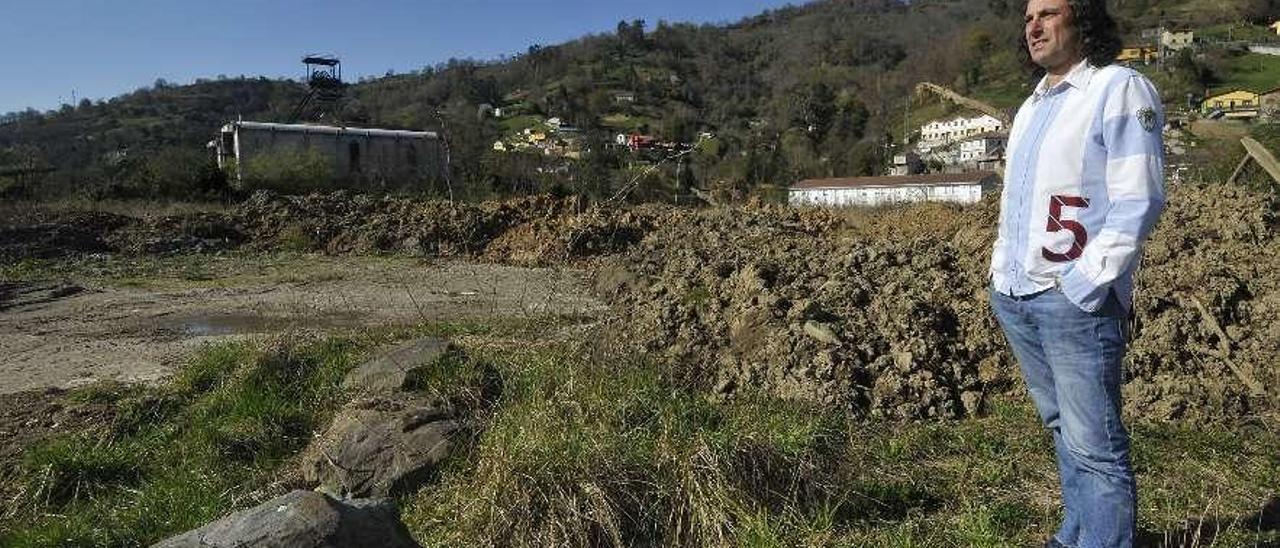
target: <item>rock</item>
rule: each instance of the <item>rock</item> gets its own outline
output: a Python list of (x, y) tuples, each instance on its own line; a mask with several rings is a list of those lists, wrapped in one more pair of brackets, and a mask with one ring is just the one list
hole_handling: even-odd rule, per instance
[(905, 373), (911, 371), (914, 361), (914, 355), (910, 352), (895, 352), (893, 355), (894, 362), (899, 371)]
[(832, 327), (828, 324), (811, 320), (806, 322), (803, 327), (805, 334), (818, 341), (826, 344), (835, 345), (840, 344), (840, 339)]
[(447, 457), (454, 446), (453, 438), (464, 426), (464, 421), (455, 419), (452, 411), (441, 404), (407, 396), (393, 398), (375, 398), (356, 401), (339, 412), (326, 432), (316, 438), (304, 452), (301, 463), (304, 480), (317, 484), (320, 490), (342, 496), (353, 497), (386, 496), (414, 489), (433, 474), (437, 465)]
[(967, 415), (972, 416), (976, 416), (980, 410), (982, 399), (982, 393), (978, 391), (966, 391), (961, 394), (961, 401)]
[(425, 337), (401, 345), (363, 364), (352, 371), (344, 378), (343, 388), (369, 394), (391, 392), (401, 390), (404, 386), (409, 374), (416, 369), (433, 363), (448, 352), (449, 344), (447, 340), (431, 337)]
[(362, 500), (338, 501), (322, 493), (310, 491), (294, 491), (251, 509), (238, 512), (215, 522), (157, 543), (152, 548), (214, 548), (227, 547), (286, 548), (375, 546), (384, 547), (419, 547), (399, 520), (393, 505), (387, 500)]

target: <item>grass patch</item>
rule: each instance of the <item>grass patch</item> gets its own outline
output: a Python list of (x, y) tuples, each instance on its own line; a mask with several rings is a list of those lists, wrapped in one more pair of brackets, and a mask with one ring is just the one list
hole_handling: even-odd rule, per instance
[[(463, 403), (481, 425), (429, 486), (401, 498), (402, 517), (416, 537), (427, 546), (584, 546), (617, 545), (759, 546), (1024, 546), (1042, 543), (1059, 521), (1056, 472), (1049, 440), (1030, 404), (1021, 398), (993, 398), (988, 416), (952, 422), (895, 423), (852, 419), (835, 409), (762, 398), (720, 402), (681, 384), (673, 371), (640, 358), (599, 355), (590, 344), (541, 342), (552, 323), (517, 325), (441, 324), (391, 330), (357, 340), (334, 338), (285, 345), (234, 343), (205, 347), (162, 390), (139, 390), (118, 386), (89, 387), (71, 394), (76, 400), (118, 406), (117, 423), (108, 436), (64, 438), (28, 450), (22, 465), (26, 486), (19, 512), (0, 525), (0, 544), (7, 546), (137, 545), (188, 529), (271, 495), (260, 490), (342, 400), (339, 382), (356, 357), (373, 345), (424, 334), (446, 334), (472, 342), (414, 374), (413, 389), (433, 394), (477, 396)], [(1143, 539), (1151, 545), (1271, 546), (1279, 542), (1280, 437), (1275, 424), (1250, 424), (1230, 428), (1143, 424), (1132, 427)]]
[[(1056, 470), (1049, 441), (1031, 407), (1020, 399), (995, 399), (989, 416), (959, 422), (902, 424), (853, 420), (834, 410), (775, 400), (715, 402), (672, 381), (666, 371), (642, 360), (607, 360), (562, 349), (543, 348), (468, 358), (486, 361), (496, 369), (504, 390), (485, 417), (483, 433), (443, 471), (440, 482), (404, 499), (403, 517), (420, 541), (429, 546), (484, 545), (911, 546), (1023, 546), (1042, 543), (1059, 521)], [(1244, 525), (1270, 497), (1280, 468), (1280, 442), (1266, 428), (1198, 429), (1159, 425), (1135, 427), (1135, 455), (1142, 492), (1141, 519), (1145, 539), (1183, 538), (1188, 517), (1202, 515), (1208, 500), (1219, 545), (1266, 544), (1280, 539), (1280, 534), (1262, 527)]]
[(201, 525), (246, 502), (243, 498), (261, 490), (283, 461), (300, 450), (341, 401), (340, 380), (371, 341), (332, 338), (307, 342), (254, 344), (241, 342), (205, 346), (177, 373), (171, 383), (159, 389), (104, 387), (73, 392), (72, 399), (114, 403), (120, 410), (113, 429), (97, 437), (56, 438), (27, 449), (21, 465), (24, 498), (12, 518), (0, 523), (0, 546), (144, 545)]
[(1248, 53), (1230, 56), (1223, 61), (1216, 76), (1221, 82), (1212, 89), (1214, 93), (1239, 89), (1249, 90), (1255, 92), (1264, 92), (1280, 86), (1280, 57), (1261, 54)]

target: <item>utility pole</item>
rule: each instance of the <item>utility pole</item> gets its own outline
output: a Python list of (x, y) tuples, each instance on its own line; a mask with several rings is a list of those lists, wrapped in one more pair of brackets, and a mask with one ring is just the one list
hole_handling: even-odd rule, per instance
[(1157, 44), (1157, 70), (1162, 72), (1164, 65), (1165, 49), (1164, 40), (1165, 28), (1164, 30), (1163, 19), (1162, 16), (1158, 21), (1157, 34), (1156, 38)]
[(903, 134), (902, 143), (905, 145), (908, 141), (909, 132), (910, 98), (910, 94), (904, 96), (903, 102), (904, 104), (903, 127)]

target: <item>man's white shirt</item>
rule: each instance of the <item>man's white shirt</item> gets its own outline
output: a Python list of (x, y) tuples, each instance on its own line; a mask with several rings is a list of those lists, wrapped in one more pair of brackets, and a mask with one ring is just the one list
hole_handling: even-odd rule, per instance
[(1045, 78), (1020, 108), (1011, 127), (998, 233), (992, 254), (991, 278), (995, 291), (1015, 296), (1034, 294), (1057, 286), (1075, 304), (1089, 313), (1100, 308), (1112, 290), (1126, 308), (1131, 301), (1133, 276), (1144, 242), (1164, 205), (1162, 129), (1165, 121), (1159, 95), (1149, 80), (1132, 69), (1118, 66), (1094, 67), (1085, 62), (1076, 65), (1058, 84), (1050, 88)]

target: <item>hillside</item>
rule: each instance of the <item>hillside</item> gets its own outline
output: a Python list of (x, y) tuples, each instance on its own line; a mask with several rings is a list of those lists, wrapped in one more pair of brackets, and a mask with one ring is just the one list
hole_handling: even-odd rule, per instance
[[(637, 132), (671, 143), (694, 143), (704, 132), (716, 136), (688, 157), (687, 166), (648, 170), (644, 198), (667, 198), (688, 186), (743, 191), (787, 184), (804, 177), (878, 173), (888, 147), (902, 140), (903, 111), (932, 108), (907, 101), (914, 83), (932, 80), (1002, 107), (1017, 104), (1030, 82), (1009, 46), (1019, 30), (1019, 4), (1010, 0), (826, 0), (764, 13), (727, 26), (620, 21), (616, 30), (553, 46), (537, 46), (503, 61), (453, 60), (435, 67), (351, 84), (344, 104), (326, 120), (383, 127), (443, 129), (451, 142), (455, 178), (470, 196), (553, 190), (602, 195), (642, 175), (634, 167), (662, 160), (652, 155), (637, 157), (591, 145), (610, 142), (615, 134)], [(171, 194), (181, 198), (194, 186), (216, 192), (216, 174), (190, 166), (206, 156), (203, 146), (220, 124), (238, 118), (284, 122), (306, 88), (294, 82), (236, 78), (179, 86), (161, 84), (100, 103), (85, 102), (53, 112), (11, 114), (0, 127), (0, 165), (54, 166), (60, 170), (16, 190), (46, 195), (74, 192), (100, 196)], [(1275, 9), (1274, 0), (1119, 0), (1114, 9), (1130, 36), (1156, 23), (1197, 28), (1244, 21), (1260, 22)], [(554, 116), (583, 130), (582, 148), (594, 151), (573, 162), (492, 151), (493, 143)], [(1172, 62), (1157, 78), (1171, 103), (1251, 75), (1235, 55)], [(500, 117), (480, 115), (495, 107), (515, 115)]]

